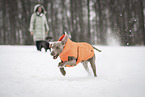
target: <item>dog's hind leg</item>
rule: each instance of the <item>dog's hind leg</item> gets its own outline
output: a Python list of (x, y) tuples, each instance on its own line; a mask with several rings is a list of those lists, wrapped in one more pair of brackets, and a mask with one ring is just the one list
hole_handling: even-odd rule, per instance
[(88, 75), (92, 75), (91, 74), (88, 67), (88, 61), (84, 61), (83, 64), (83, 65), (85, 69), (88, 73)]
[(95, 55), (90, 59), (89, 60), (89, 61), (91, 65), (93, 72), (95, 77), (97, 77), (96, 70), (95, 59)]

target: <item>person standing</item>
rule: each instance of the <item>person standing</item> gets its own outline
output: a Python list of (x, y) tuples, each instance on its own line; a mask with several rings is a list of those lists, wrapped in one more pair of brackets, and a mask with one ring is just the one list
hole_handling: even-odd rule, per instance
[(30, 34), (33, 35), (33, 39), (35, 42), (37, 50), (41, 51), (40, 50), (40, 47), (39, 47), (42, 41), (43, 42), (44, 41), (48, 33), (49, 29), (47, 21), (46, 16), (45, 17), (46, 12), (43, 6), (39, 4), (38, 4), (34, 6), (34, 12), (31, 17), (30, 24)]

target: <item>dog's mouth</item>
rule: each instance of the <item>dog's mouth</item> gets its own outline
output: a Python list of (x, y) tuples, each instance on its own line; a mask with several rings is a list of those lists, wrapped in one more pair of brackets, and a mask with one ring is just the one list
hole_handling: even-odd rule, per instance
[(55, 56), (53, 56), (53, 59), (58, 59), (56, 58), (60, 55), (58, 54)]

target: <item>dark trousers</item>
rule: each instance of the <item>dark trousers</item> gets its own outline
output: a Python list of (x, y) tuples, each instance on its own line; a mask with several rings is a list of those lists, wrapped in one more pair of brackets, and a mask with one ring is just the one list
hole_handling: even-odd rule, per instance
[(42, 51), (40, 49), (40, 45), (42, 41), (36, 41), (36, 46), (37, 50)]

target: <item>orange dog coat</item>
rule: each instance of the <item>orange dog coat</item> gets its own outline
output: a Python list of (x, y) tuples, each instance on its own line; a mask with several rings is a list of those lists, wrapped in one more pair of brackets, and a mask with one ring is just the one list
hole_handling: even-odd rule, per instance
[[(94, 51), (93, 47), (89, 44), (84, 42), (75, 42), (71, 41), (68, 37), (68, 39), (65, 45), (63, 50), (60, 54), (59, 56), (62, 61), (65, 62), (63, 61), (68, 61), (68, 57), (75, 57), (77, 59), (76, 64), (76, 65), (82, 61), (88, 60), (89, 59), (93, 57), (94, 55)], [(62, 41), (62, 39), (63, 39), (65, 35), (62, 35), (59, 39), (58, 41)], [(66, 67), (72, 67), (74, 66), (66, 65)]]

